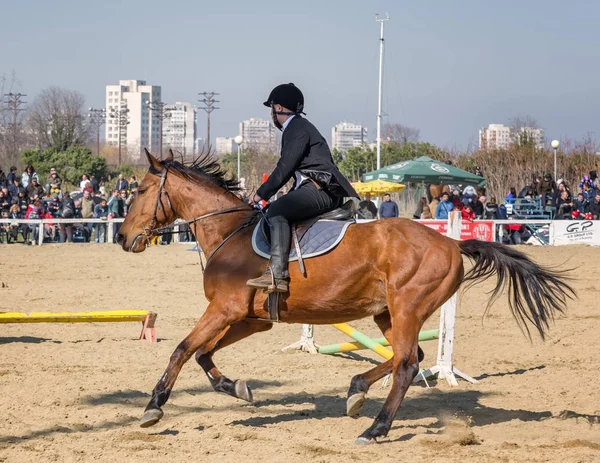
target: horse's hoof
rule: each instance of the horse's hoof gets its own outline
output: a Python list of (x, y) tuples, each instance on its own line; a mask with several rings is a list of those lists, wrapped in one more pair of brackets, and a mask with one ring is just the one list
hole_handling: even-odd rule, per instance
[(150, 409), (145, 412), (140, 421), (140, 427), (145, 428), (150, 427), (157, 423), (162, 418), (164, 414), (161, 409)]
[(367, 395), (363, 392), (358, 393), (354, 394), (347, 399), (347, 410), (346, 414), (351, 417), (356, 418), (359, 414), (362, 409), (364, 403)]
[(368, 438), (364, 437), (360, 436), (362, 437), (358, 437), (355, 442), (355, 445), (362, 446), (368, 445), (376, 443), (375, 439), (373, 438)]
[(239, 380), (235, 382), (235, 394), (237, 398), (244, 400), (248, 402), (253, 402), (253, 397), (252, 393), (250, 389), (245, 381)]

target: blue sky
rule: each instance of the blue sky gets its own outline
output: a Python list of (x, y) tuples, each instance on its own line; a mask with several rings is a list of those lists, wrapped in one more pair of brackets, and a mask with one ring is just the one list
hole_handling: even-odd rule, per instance
[[(89, 106), (103, 106), (104, 86), (122, 79), (144, 79), (150, 84), (162, 86), (164, 101), (196, 101), (198, 91), (219, 91), (221, 102), (211, 121), (213, 136), (235, 136), (240, 121), (250, 117), (269, 117), (261, 103), (274, 85), (292, 80), (304, 91), (308, 116), (329, 140), (331, 126), (343, 120), (365, 124), (374, 139), (376, 119), (379, 27), (373, 14), (389, 12), (391, 19), (386, 25), (384, 108), (389, 120), (421, 129), (421, 139), (449, 148), (465, 149), (477, 141), (477, 129), (489, 123), (508, 123), (511, 117), (530, 114), (546, 129), (547, 138), (581, 138), (588, 132), (598, 132), (600, 121), (596, 103), (600, 88), (599, 3), (587, 1), (528, 0), (495, 2), (467, 0), (422, 2), (334, 0), (292, 2), (176, 0), (170, 2), (150, 0), (102, 1), (26, 0), (3, 4), (3, 22), (0, 32), (0, 74), (15, 71), (30, 102), (40, 89), (55, 85), (83, 92)], [(199, 114), (199, 135), (204, 135), (206, 120), (204, 113)]]

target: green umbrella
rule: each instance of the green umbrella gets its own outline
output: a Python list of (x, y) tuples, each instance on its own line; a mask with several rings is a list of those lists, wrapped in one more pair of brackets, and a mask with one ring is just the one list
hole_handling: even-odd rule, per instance
[(422, 156), (413, 160), (399, 162), (365, 174), (361, 177), (363, 182), (368, 182), (376, 180), (381, 180), (399, 183), (419, 183), (423, 182), (427, 184), (453, 184), (484, 186), (486, 182), (484, 178), (480, 176), (432, 159), (426, 156)]

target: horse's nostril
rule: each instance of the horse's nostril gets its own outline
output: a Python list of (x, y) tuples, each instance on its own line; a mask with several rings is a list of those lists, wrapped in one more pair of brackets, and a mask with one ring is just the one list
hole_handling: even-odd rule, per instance
[(118, 233), (116, 237), (116, 240), (119, 245), (123, 245), (125, 238), (122, 234)]

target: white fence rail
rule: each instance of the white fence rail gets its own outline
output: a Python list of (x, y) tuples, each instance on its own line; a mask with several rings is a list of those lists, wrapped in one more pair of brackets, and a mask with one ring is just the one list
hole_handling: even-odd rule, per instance
[[(548, 245), (586, 244), (600, 246), (600, 220), (554, 220), (542, 219), (538, 220), (518, 219), (510, 219), (508, 220), (493, 220), (494, 227), (493, 240), (502, 241), (505, 234), (505, 225), (520, 225), (530, 226), (535, 228), (548, 227)], [(115, 224), (124, 222), (124, 218), (106, 219), (91, 218), (87, 219), (77, 218), (29, 219), (20, 219), (0, 218), (0, 227), (6, 224), (21, 226), (67, 224), (90, 224), (88, 225), (103, 224), (107, 225), (106, 238), (106, 243), (113, 243)], [(174, 235), (172, 235), (174, 244), (181, 242), (179, 226), (176, 222), (173, 226)], [(38, 243), (42, 245), (44, 238), (44, 233), (38, 233)], [(359, 219), (358, 223), (370, 222), (376, 219), (367, 220)], [(419, 220), (419, 222), (426, 224), (427, 220)]]

